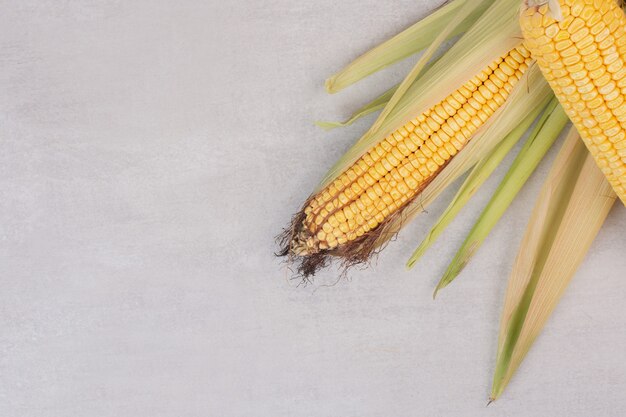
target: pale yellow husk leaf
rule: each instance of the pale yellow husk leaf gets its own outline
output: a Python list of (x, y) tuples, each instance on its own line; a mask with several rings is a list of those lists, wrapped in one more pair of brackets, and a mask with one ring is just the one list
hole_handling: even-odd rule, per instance
[(511, 274), (502, 315), (496, 369), (491, 397), (495, 399), (501, 394), (543, 327), (592, 243), (617, 197), (588, 152), (577, 132), (572, 128), (562, 148), (544, 185), (535, 207)]

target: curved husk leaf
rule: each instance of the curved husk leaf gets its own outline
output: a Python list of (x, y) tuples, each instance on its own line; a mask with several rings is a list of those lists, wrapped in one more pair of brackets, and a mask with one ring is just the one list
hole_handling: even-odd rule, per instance
[[(402, 32), (360, 56), (340, 71), (327, 79), (324, 85), (328, 93), (335, 93), (378, 71), (410, 56), (428, 47), (448, 25), (466, 2), (466, 0), (453, 0)], [(446, 36), (446, 40), (454, 37), (468, 30), (494, 0), (481, 1), (480, 5)]]
[(331, 130), (335, 128), (349, 126), (361, 118), (379, 110), (383, 109), (396, 91), (399, 85), (399, 84), (392, 87), (368, 103), (356, 110), (349, 118), (342, 122), (324, 121), (316, 121), (315, 124), (319, 127), (325, 130)]

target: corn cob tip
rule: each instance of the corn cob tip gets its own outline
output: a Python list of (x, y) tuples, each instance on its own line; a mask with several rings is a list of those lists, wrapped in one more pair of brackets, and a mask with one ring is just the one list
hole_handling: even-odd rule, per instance
[[(281, 250), (275, 254), (280, 257), (288, 257), (288, 263), (295, 267), (295, 275), (302, 278), (304, 282), (309, 282), (309, 278), (313, 276), (321, 269), (329, 265), (332, 259), (340, 260), (340, 266), (345, 272), (350, 267), (368, 262), (379, 247), (378, 239), (381, 233), (385, 233), (387, 222), (379, 226), (376, 230), (350, 242), (331, 248), (326, 243), (321, 241), (310, 229), (306, 221), (305, 208), (295, 215), (290, 225), (277, 238)], [(389, 221), (395, 217), (391, 216)]]
[(290, 243), (290, 252), (295, 256), (306, 256), (313, 255), (320, 252), (319, 241), (316, 237), (311, 235), (307, 230), (303, 228), (298, 233), (292, 240)]
[(288, 264), (295, 264), (296, 271), (296, 275), (303, 278), (303, 282), (308, 282), (308, 278), (314, 275), (320, 269), (326, 266), (328, 262), (328, 255), (319, 251), (319, 247), (312, 238), (311, 234), (307, 232), (304, 223), (306, 216), (303, 209), (294, 216), (290, 224), (276, 239), (280, 249), (276, 256), (283, 257), (288, 257)]

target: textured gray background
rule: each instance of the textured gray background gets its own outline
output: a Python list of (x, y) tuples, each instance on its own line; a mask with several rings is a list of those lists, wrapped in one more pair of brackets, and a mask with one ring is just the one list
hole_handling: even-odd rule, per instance
[[(273, 255), (273, 238), (335, 159), (366, 129), (371, 118), (347, 129), (325, 133), (312, 126), (313, 119), (342, 117), (401, 77), (411, 63), (403, 64), (333, 97), (322, 92), (323, 79), (360, 53), (415, 21), (441, 0), (261, 1), (80, 1), (0, 1), (0, 415), (8, 417), (69, 416), (330, 416), (619, 416), (626, 407), (626, 294), (624, 244), (626, 209), (616, 206), (559, 307), (502, 399), (485, 409), (493, 367), (499, 316), (508, 273), (547, 164), (543, 164), (462, 277), (433, 303), (431, 290), (488, 196), (480, 194), (411, 273), (402, 265), (446, 202), (440, 201), (414, 223), (381, 255), (375, 268), (336, 282), (337, 270), (322, 273), (312, 286), (299, 287)], [(493, 191), (502, 170), (485, 187)]]

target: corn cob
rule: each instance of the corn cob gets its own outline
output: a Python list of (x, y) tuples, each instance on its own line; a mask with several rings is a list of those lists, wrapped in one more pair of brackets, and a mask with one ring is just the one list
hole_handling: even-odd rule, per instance
[(527, 46), (566, 112), (576, 127), (596, 162), (624, 204), (626, 203), (626, 16), (615, 0), (559, 0), (561, 20), (557, 21), (553, 16), (559, 16), (558, 10), (551, 10), (546, 1), (527, 0), (521, 14), (520, 23)]
[(400, 127), (371, 149), (324, 189), (308, 200), (292, 231), (289, 250), (293, 255), (304, 256), (333, 251), (363, 239), (397, 213), (421, 191), (444, 165), (465, 146), (472, 136), (505, 101), (531, 62), (530, 52), (521, 44), (492, 63), (439, 103)]

